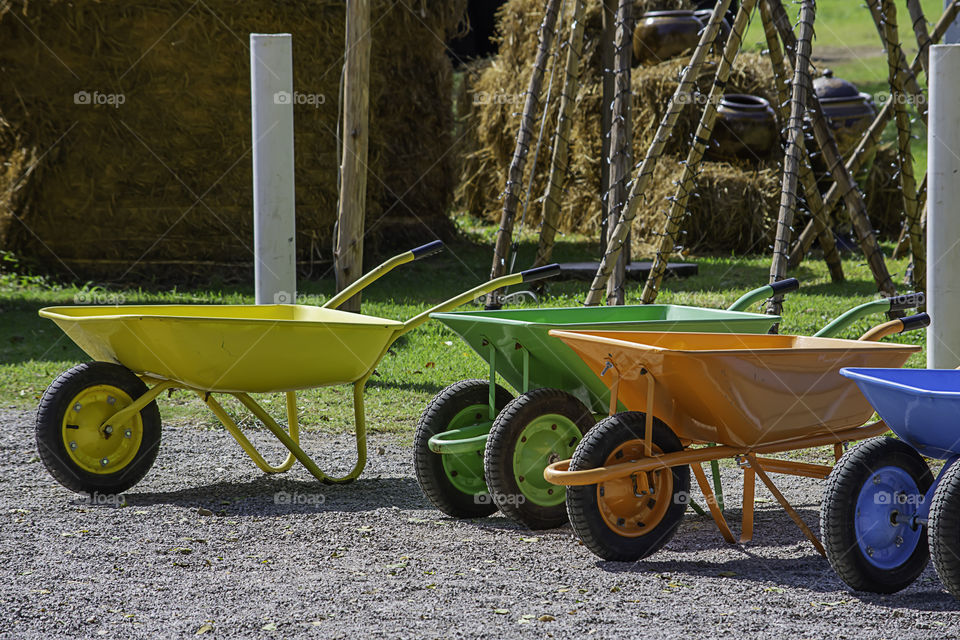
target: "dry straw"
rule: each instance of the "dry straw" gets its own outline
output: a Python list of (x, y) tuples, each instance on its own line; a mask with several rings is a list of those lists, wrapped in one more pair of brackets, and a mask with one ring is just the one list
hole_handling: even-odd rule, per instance
[[(329, 262), (337, 196), (337, 109), (344, 40), (343, 0), (204, 1), (82, 0), (0, 0), (0, 63), (5, 75), (0, 100), (0, 157), (4, 158), (0, 204), (0, 246), (69, 275), (111, 280), (134, 275), (205, 274), (220, 266), (242, 280), (250, 277), (252, 237), (248, 34), (252, 32), (292, 32), (295, 87), (300, 103), (295, 105), (298, 248), (300, 261)], [(446, 215), (456, 179), (451, 109), (452, 71), (442, 43), (458, 29), (467, 1), (377, 0), (374, 5), (367, 247), (426, 240), (447, 232)], [(74, 93), (123, 95), (121, 106), (76, 104)]]

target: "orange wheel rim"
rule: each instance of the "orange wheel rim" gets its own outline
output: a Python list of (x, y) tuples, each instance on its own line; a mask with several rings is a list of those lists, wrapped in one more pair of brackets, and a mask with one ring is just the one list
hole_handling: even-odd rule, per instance
[[(640, 537), (651, 531), (661, 522), (671, 503), (673, 491), (673, 475), (671, 469), (660, 469), (646, 473), (648, 484), (653, 493), (637, 495), (641, 492), (635, 476), (629, 476), (597, 484), (597, 497), (600, 513), (606, 525), (620, 536), (629, 537)], [(643, 439), (629, 441), (619, 446), (607, 459), (605, 464), (610, 465), (644, 458)], [(663, 453), (657, 446), (653, 444), (652, 449), (655, 454)]]

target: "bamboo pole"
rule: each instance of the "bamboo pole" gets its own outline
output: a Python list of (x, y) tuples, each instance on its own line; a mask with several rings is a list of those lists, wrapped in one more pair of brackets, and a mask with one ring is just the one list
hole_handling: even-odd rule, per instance
[[(883, 131), (893, 115), (893, 104), (888, 101), (882, 108), (862, 138), (857, 147), (846, 162), (847, 170), (854, 175), (858, 174), (872, 151), (880, 141)], [(939, 42), (960, 12), (960, 0), (954, 0), (944, 11), (934, 28), (926, 47), (922, 43), (920, 50), (911, 64), (910, 70), (915, 74), (921, 69), (923, 60), (929, 56), (929, 46)], [(812, 220), (804, 230), (790, 255), (789, 267), (793, 269), (799, 266), (816, 236)], [(841, 198), (839, 185), (833, 185), (828, 191), (824, 199), (826, 210), (831, 212), (836, 206)]]
[[(923, 91), (920, 86), (912, 67), (907, 61), (898, 41), (894, 54), (888, 54), (888, 65), (893, 65), (890, 72), (895, 74), (898, 86), (902, 86), (904, 91), (908, 91), (912, 95), (923, 95)], [(870, 11), (880, 38), (886, 47), (887, 39), (885, 21), (885, 16), (883, 12), (884, 0), (867, 0), (867, 6)], [(925, 125), (927, 121), (927, 105), (924, 101), (916, 105), (918, 113)], [(893, 62), (889, 61), (890, 55), (894, 56)]]
[[(539, 44), (534, 66), (531, 75), (516, 141), (515, 151), (509, 168), (507, 181), (503, 195), (503, 207), (500, 225), (497, 233), (490, 278), (494, 279), (505, 273), (511, 247), (514, 221), (516, 216), (525, 165), (531, 140), (541, 92), (544, 73), (550, 53), (559, 9), (560, 0), (547, 0), (544, 17), (539, 30)], [(487, 308), (499, 308), (500, 292), (493, 292), (488, 297)]]
[(580, 66), (583, 52), (585, 0), (575, 0), (570, 33), (567, 43), (567, 54), (556, 130), (553, 140), (553, 149), (547, 185), (543, 199), (542, 220), (537, 252), (534, 267), (542, 266), (549, 263), (554, 245), (561, 208), (560, 199), (569, 164), (570, 133), (577, 94), (579, 90)]
[[(812, 87), (809, 73), (813, 27), (816, 11), (816, 0), (804, 0), (799, 13), (799, 34), (797, 42), (791, 91), (789, 119), (786, 126), (787, 138), (785, 153), (781, 195), (777, 226), (770, 271), (770, 284), (785, 278), (793, 222), (797, 204), (798, 174), (802, 156), (801, 148), (805, 143), (803, 132), (803, 122), (806, 109), (808, 88)], [(780, 315), (783, 297), (777, 294), (768, 301), (766, 312), (770, 315)], [(779, 330), (777, 324), (772, 330)]]
[[(361, 276), (363, 268), (363, 242), (366, 205), (368, 144), (370, 54), (371, 50), (370, 21), (370, 0), (348, 0), (346, 7), (346, 56), (344, 74), (344, 111), (340, 195), (338, 206), (337, 244), (335, 255), (336, 290), (341, 291)], [(360, 312), (361, 298), (358, 294), (341, 305), (342, 310)]]
[(631, 185), (624, 211), (607, 244), (606, 251), (592, 283), (585, 302), (588, 306), (599, 304), (605, 291), (606, 284), (620, 255), (631, 225), (641, 204), (651, 205), (647, 199), (646, 188), (653, 174), (655, 165), (662, 155), (665, 146), (684, 106), (694, 98), (694, 84), (719, 31), (720, 24), (731, 0), (719, 0), (687, 66), (683, 70), (678, 86), (668, 104), (667, 109)]
[[(804, 190), (806, 202), (817, 231), (826, 264), (833, 282), (843, 282), (845, 278), (841, 258), (837, 249), (835, 239), (811, 165), (808, 151), (805, 144), (800, 146), (801, 158), (799, 169), (799, 178)], [(781, 123), (786, 122), (789, 116), (786, 106), (790, 95), (785, 79), (789, 76), (776, 28), (772, 21), (769, 8), (765, 2), (760, 2), (759, 7), (778, 98), (776, 109), (778, 118)]]
[(705, 148), (711, 137), (717, 114), (717, 107), (722, 96), (734, 62), (741, 48), (743, 34), (747, 28), (749, 19), (757, 0), (744, 0), (739, 9), (717, 70), (713, 84), (694, 137), (694, 143), (687, 155), (674, 197), (673, 197), (663, 233), (641, 295), (642, 302), (647, 305), (656, 299), (666, 269), (668, 256), (674, 251), (682, 219), (687, 214), (686, 209), (693, 183), (696, 169), (700, 166)]
[[(843, 187), (842, 196), (855, 231), (861, 249), (874, 277), (879, 290), (887, 296), (896, 295), (896, 289), (887, 269), (884, 258), (868, 216), (864, 199), (850, 173), (845, 166), (832, 131), (824, 115), (818, 98), (809, 85), (810, 101), (810, 117), (814, 135), (822, 154), (829, 173), (836, 184)], [(789, 18), (780, 0), (766, 0), (769, 4), (774, 22), (788, 51), (796, 52), (797, 44)]]
[[(606, 197), (608, 208), (607, 241), (614, 231), (623, 211), (626, 198), (628, 194), (627, 182), (630, 173), (632, 140), (631, 129), (631, 82), (633, 7), (633, 0), (620, 0), (616, 18), (614, 94), (611, 117), (609, 169), (609, 183)], [(625, 301), (625, 284), (626, 252), (621, 252), (612, 275), (607, 284), (607, 305), (623, 305)]]
[(911, 125), (906, 103), (908, 98), (904, 88), (902, 75), (898, 73), (899, 60), (903, 58), (899, 37), (896, 8), (892, 0), (881, 0), (885, 42), (888, 56), (889, 78), (891, 93), (890, 99), (894, 102), (895, 118), (898, 134), (898, 156), (900, 183), (904, 207), (904, 216), (910, 239), (910, 245), (913, 262), (913, 283), (916, 290), (924, 290), (926, 266), (924, 238), (921, 232), (916, 186), (911, 148)]

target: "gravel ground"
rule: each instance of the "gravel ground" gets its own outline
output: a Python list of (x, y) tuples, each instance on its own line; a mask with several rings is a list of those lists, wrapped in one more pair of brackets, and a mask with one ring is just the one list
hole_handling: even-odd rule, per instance
[[(578, 544), (569, 528), (531, 534), (499, 516), (474, 522), (445, 519), (424, 500), (413, 477), (410, 448), (394, 435), (371, 434), (371, 460), (361, 480), (349, 486), (322, 486), (299, 467), (282, 476), (268, 477), (259, 472), (224, 431), (167, 426), (156, 467), (125, 496), (126, 506), (88, 504), (55, 484), (36, 457), (31, 414), (0, 409), (0, 494), (3, 534), (0, 538), (0, 637), (213, 637), (422, 638), (445, 637), (570, 638), (647, 636), (653, 638), (960, 638), (960, 606), (944, 591), (931, 567), (911, 588), (891, 596), (850, 593), (765, 491), (760, 488), (755, 541), (745, 546), (725, 545), (707, 516), (689, 515), (667, 549), (637, 564), (601, 562)], [(817, 522), (820, 487), (818, 481), (778, 476), (780, 486), (810, 524)], [(345, 466), (353, 444), (348, 436), (325, 436), (317, 457), (325, 467)], [(728, 493), (735, 494), (735, 471), (729, 470)], [(728, 509), (733, 527), (738, 527), (738, 510)]]

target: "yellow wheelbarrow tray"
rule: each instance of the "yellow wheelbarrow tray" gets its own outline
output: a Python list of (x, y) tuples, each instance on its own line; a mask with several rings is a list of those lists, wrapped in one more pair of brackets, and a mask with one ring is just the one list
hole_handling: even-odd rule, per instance
[[(834, 444), (837, 459), (842, 453), (842, 443), (877, 436), (888, 430), (882, 421), (867, 424), (874, 412), (854, 383), (838, 374), (841, 368), (852, 366), (900, 368), (920, 346), (875, 342), (884, 336), (929, 325), (926, 313), (880, 324), (855, 340), (803, 336), (661, 332), (549, 331), (573, 349), (608, 386), (612, 396), (631, 411), (644, 412), (639, 457), (587, 469), (570, 470), (570, 459), (547, 466), (543, 477), (552, 484), (571, 487), (598, 486), (601, 496), (603, 484), (629, 479), (642, 495), (652, 491), (648, 485), (654, 473), (689, 464), (722, 534), (730, 543), (734, 540), (706, 480), (701, 463), (726, 458), (737, 458), (745, 472), (742, 542), (752, 538), (754, 473), (760, 478), (821, 553), (823, 547), (767, 476), (766, 471), (826, 479), (832, 466), (756, 456)], [(682, 450), (662, 454), (655, 452), (651, 441), (654, 420), (661, 421), (678, 437)], [(618, 407), (611, 399), (611, 416)]]
[[(553, 276), (560, 271), (557, 264), (497, 278), (428, 309), (405, 322), (340, 311), (335, 308), (397, 266), (441, 251), (443, 244), (437, 241), (391, 258), (336, 295), (322, 307), (299, 305), (196, 305), (68, 306), (42, 308), (38, 314), (55, 322), (93, 361), (119, 364), (151, 387), (139, 397), (124, 399), (122, 392), (107, 396), (113, 407), (122, 407), (96, 419), (93, 426), (105, 439), (115, 432), (130, 433), (129, 424), (164, 391), (177, 388), (194, 392), (211, 410), (261, 470), (270, 473), (284, 472), (299, 460), (317, 479), (327, 482), (348, 482), (359, 476), (366, 463), (366, 430), (363, 397), (364, 385), (393, 342), (427, 321), (432, 313), (450, 310), (499, 288)], [(324, 474), (300, 446), (296, 390), (348, 384), (353, 386), (357, 460), (352, 470), (342, 478)], [(257, 451), (215, 397), (215, 393), (234, 396), (286, 446), (290, 453), (280, 466), (271, 466)], [(279, 425), (249, 394), (285, 392), (288, 431)], [(70, 445), (61, 453), (92, 473), (100, 471), (72, 448), (85, 441), (66, 430), (80, 431), (80, 418), (63, 418), (63, 440)], [(117, 471), (108, 458), (103, 471)], [(48, 390), (48, 394), (57, 388), (56, 381)]]

